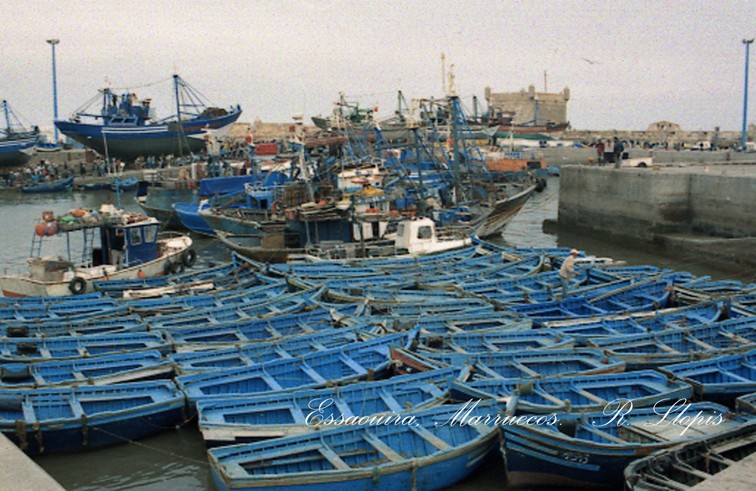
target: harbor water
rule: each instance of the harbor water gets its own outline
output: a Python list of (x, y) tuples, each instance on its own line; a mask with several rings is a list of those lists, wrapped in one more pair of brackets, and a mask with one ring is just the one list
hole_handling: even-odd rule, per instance
[[(125, 442), (120, 446), (84, 453), (45, 456), (34, 459), (67, 490), (171, 490), (194, 491), (213, 489), (203, 441), (193, 422), (180, 429), (170, 429), (158, 436), (137, 442)], [(745, 272), (740, 277), (707, 267), (696, 257), (682, 253), (671, 259), (602, 241), (598, 238), (563, 232), (552, 235), (543, 231), (543, 221), (557, 219), (559, 178), (549, 178), (547, 190), (534, 196), (506, 230), (500, 243), (521, 247), (576, 247), (587, 254), (624, 260), (631, 264), (649, 264), (722, 279), (731, 278), (753, 282), (753, 272)], [(112, 192), (74, 192), (44, 195), (28, 195), (7, 191), (0, 194), (0, 259), (4, 272), (20, 272), (26, 267), (34, 226), (44, 211), (53, 211), (57, 216), (75, 208), (97, 208), (103, 202), (116, 202)], [(475, 475), (449, 489), (460, 491), (485, 490), (501, 490), (504, 471), (500, 456), (495, 456)], [(230, 256), (219, 242), (210, 238), (196, 237), (196, 247), (200, 265), (227, 260)], [(49, 240), (58, 244), (42, 251), (44, 255), (65, 254), (65, 240), (58, 237)], [(139, 209), (131, 196), (124, 196), (121, 201), (125, 209), (135, 211)]]

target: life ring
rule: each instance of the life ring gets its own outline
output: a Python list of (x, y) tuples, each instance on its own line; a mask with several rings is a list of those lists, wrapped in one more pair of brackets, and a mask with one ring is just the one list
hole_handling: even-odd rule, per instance
[(172, 273), (177, 274), (182, 273), (185, 271), (185, 267), (183, 262), (179, 261), (172, 264)]
[(87, 286), (86, 282), (82, 277), (75, 276), (69, 283), (68, 287), (71, 293), (75, 295), (83, 294), (86, 292)]
[(183, 265), (189, 268), (193, 266), (196, 262), (197, 256), (196, 252), (192, 249), (188, 249), (182, 254), (182, 259)]

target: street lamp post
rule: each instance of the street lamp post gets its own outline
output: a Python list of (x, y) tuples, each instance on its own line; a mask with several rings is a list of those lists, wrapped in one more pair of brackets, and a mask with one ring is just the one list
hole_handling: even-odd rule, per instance
[[(52, 47), (52, 69), (53, 91), (53, 101), (54, 117), (54, 121), (58, 119), (57, 87), (56, 74), (56, 67), (55, 46), (59, 43), (59, 39), (48, 39), (47, 41)], [(59, 142), (58, 141), (58, 131), (57, 127), (53, 121), (55, 143)]]
[(745, 46), (745, 72), (744, 91), (743, 114), (741, 145), (741, 150), (746, 151), (747, 135), (747, 118), (748, 114), (747, 110), (748, 100), (749, 78), (749, 58), (750, 46), (754, 41), (753, 37), (751, 40), (743, 39), (742, 41)]

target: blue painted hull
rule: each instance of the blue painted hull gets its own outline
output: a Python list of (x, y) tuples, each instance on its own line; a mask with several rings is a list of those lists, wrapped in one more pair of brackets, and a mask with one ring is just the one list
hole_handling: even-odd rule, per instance
[[(85, 387), (74, 389), (36, 389), (26, 392), (6, 392), (3, 396), (6, 402), (6, 409), (0, 408), (0, 430), (12, 441), (29, 454), (34, 455), (46, 453), (80, 451), (119, 444), (141, 439), (177, 425), (183, 421), (185, 401), (182, 394), (171, 381), (149, 382), (117, 385), (112, 387)], [(26, 419), (27, 411), (23, 411), (20, 405), (23, 400), (24, 407), (33, 407), (34, 421)]]
[(68, 178), (50, 182), (46, 182), (34, 185), (22, 187), (20, 192), (27, 193), (37, 193), (58, 192), (69, 191), (73, 186), (74, 177), (70, 177)]
[[(318, 483), (298, 483), (290, 485), (265, 486), (265, 491), (353, 491), (357, 490), (374, 491), (394, 491), (403, 490), (432, 491), (446, 488), (472, 474), (484, 461), (488, 454), (495, 447), (495, 439), (480, 447), (467, 449), (459, 454), (433, 465), (424, 466), (420, 465), (414, 472), (410, 469), (401, 469), (396, 472), (379, 473), (360, 478), (341, 481), (337, 480), (330, 480)], [(261, 488), (255, 486), (244, 486), (243, 483), (226, 482), (218, 472), (215, 466), (211, 466), (211, 470), (214, 483), (219, 491), (237, 491), (256, 490)]]
[(24, 164), (30, 159), (30, 154), (25, 152), (33, 148), (38, 138), (34, 137), (33, 138), (11, 139), (0, 140), (0, 166), (19, 166)]
[[(248, 490), (264, 488), (270, 491), (343, 491), (366, 490), (377, 491), (412, 490), (431, 491), (448, 487), (463, 479), (480, 466), (498, 441), (496, 427), (475, 428), (471, 425), (444, 425), (461, 406), (442, 406), (424, 411), (403, 413), (403, 418), (412, 415), (414, 422), (404, 425), (354, 426), (322, 431), (315, 434), (278, 439), (257, 444), (232, 446), (210, 450), (209, 454), (214, 481), (219, 490)], [(486, 406), (474, 414), (496, 414), (496, 408)]]
[(205, 221), (203, 217), (199, 214), (198, 205), (193, 203), (174, 203), (173, 208), (183, 227), (197, 233), (213, 237), (217, 235), (215, 232)]
[[(741, 426), (745, 420), (731, 415), (727, 407), (706, 403), (686, 405), (675, 402), (675, 406), (658, 406), (647, 409), (623, 408), (621, 420), (612, 410), (582, 415), (563, 414), (555, 415), (557, 424), (514, 424), (502, 425), (503, 434), (501, 446), (510, 487), (530, 487), (541, 488), (546, 486), (621, 489), (623, 484), (623, 471), (628, 464), (638, 458), (685, 441), (693, 440)], [(688, 421), (672, 420), (688, 416)]]
[(206, 118), (200, 117), (186, 121), (182, 121), (180, 126), (174, 123), (138, 126), (105, 126), (96, 124), (78, 123), (70, 121), (55, 121), (55, 125), (61, 132), (85, 146), (110, 157), (132, 160), (140, 156), (157, 155), (182, 155), (204, 150), (204, 141), (200, 138), (193, 138), (193, 136), (201, 136), (206, 129), (219, 129), (234, 123), (240, 117), (241, 109), (219, 118)]
[(110, 189), (114, 191), (120, 189), (120, 191), (131, 191), (136, 189), (138, 184), (138, 179), (134, 177), (123, 179), (117, 182), (110, 185)]
[(175, 203), (180, 203), (197, 202), (198, 196), (195, 190), (187, 189), (177, 189), (157, 187), (149, 187), (147, 194), (144, 198), (139, 198), (137, 202), (147, 215), (157, 218), (168, 228), (178, 229), (182, 227), (181, 222), (174, 210), (172, 206)]

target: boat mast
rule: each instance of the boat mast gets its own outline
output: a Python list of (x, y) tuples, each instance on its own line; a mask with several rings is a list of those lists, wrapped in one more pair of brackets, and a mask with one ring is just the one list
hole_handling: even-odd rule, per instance
[(174, 88), (176, 107), (176, 112), (177, 122), (181, 122), (181, 108), (179, 91), (180, 77), (176, 74), (173, 75), (174, 83)]
[(449, 70), (449, 80), (447, 96), (449, 101), (451, 122), (451, 135), (453, 147), (452, 164), (453, 176), (454, 180), (455, 200), (458, 200), (462, 192), (461, 186), (460, 165), (461, 157), (459, 143), (459, 130), (458, 111), (459, 99), (456, 93), (454, 85), (454, 76), (453, 72), (454, 66), (452, 63)]
[(6, 130), (7, 136), (10, 136), (11, 134), (10, 118), (7, 100), (3, 100), (2, 102), (4, 115), (5, 116), (6, 124)]

